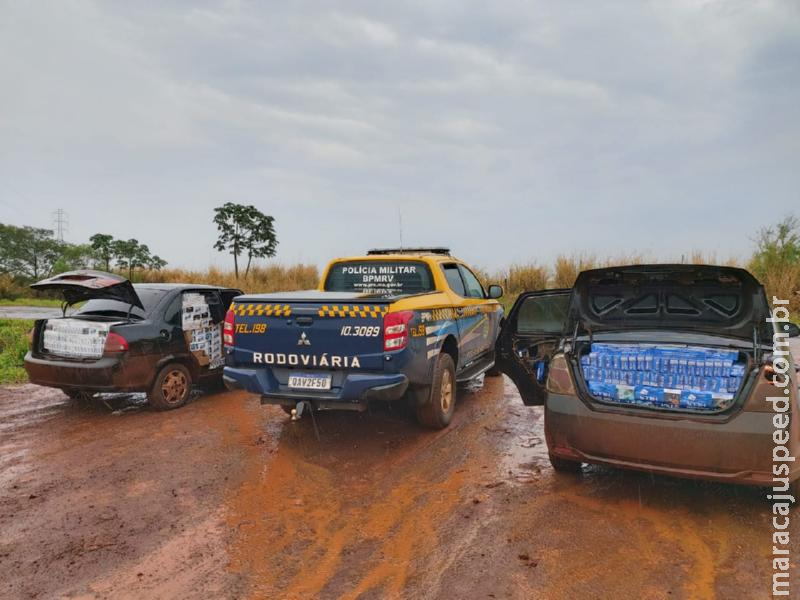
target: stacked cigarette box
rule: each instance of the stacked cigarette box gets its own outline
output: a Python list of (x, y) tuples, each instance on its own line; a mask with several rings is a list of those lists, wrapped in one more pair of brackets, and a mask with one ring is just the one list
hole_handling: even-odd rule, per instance
[(742, 384), (745, 366), (739, 359), (738, 351), (700, 347), (659, 346), (640, 344), (612, 344), (592, 343), (591, 352), (581, 357), (581, 367), (590, 392), (596, 397), (621, 403), (640, 404), (671, 408), (709, 410), (717, 410), (729, 406)]
[(112, 323), (95, 322), (78, 319), (61, 318), (48, 320), (43, 330), (43, 346), (45, 350), (59, 356), (82, 358), (100, 358), (103, 354), (106, 339)]
[(190, 351), (194, 354), (202, 366), (207, 366), (212, 369), (222, 366), (223, 362), (221, 324), (214, 324), (211, 317), (210, 309), (205, 297), (201, 294), (187, 293), (182, 296), (182, 326), (186, 336)]

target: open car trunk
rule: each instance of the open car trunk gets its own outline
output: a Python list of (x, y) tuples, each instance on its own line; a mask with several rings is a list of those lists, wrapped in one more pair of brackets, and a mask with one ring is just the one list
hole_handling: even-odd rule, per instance
[(114, 326), (124, 324), (134, 308), (145, 310), (141, 300), (129, 279), (111, 273), (89, 270), (78, 270), (59, 274), (31, 285), (35, 291), (59, 291), (64, 299), (65, 306), (96, 299), (108, 300), (120, 303), (118, 314), (111, 316), (76, 314), (69, 318), (65, 317), (45, 320), (38, 328), (38, 334), (35, 340), (35, 350), (54, 357), (85, 360), (98, 359), (102, 356), (109, 333)]
[(769, 308), (762, 287), (748, 272), (737, 268), (688, 265), (643, 265), (586, 271), (580, 274), (573, 289), (566, 331), (572, 334), (575, 373), (583, 392), (593, 401), (669, 411), (714, 413), (727, 410), (735, 405), (759, 356), (762, 340), (772, 340), (768, 322)]
[(586, 388), (593, 398), (606, 402), (666, 409), (711, 412), (726, 410), (732, 406), (742, 386), (749, 360), (748, 353), (722, 347), (687, 345), (637, 343), (604, 343), (594, 342), (579, 345), (580, 361), (580, 375)]

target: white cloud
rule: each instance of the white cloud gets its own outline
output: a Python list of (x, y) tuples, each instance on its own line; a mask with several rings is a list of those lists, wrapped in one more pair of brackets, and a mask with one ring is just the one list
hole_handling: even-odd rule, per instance
[[(770, 218), (759, 208), (766, 195), (773, 204), (795, 204), (800, 178), (795, 167), (800, 127), (800, 9), (797, 4), (774, 1), (641, 3), (629, 1), (582, 10), (570, 4), (541, 2), (470, 5), (448, 1), (354, 4), (215, 2), (202, 3), (116, 4), (76, 1), (50, 4), (6, 3), (0, 9), (0, 197), (1, 221), (48, 225), (50, 210), (69, 208), (76, 242), (102, 229), (123, 237), (138, 236), (173, 263), (195, 265), (208, 261), (211, 208), (227, 200), (258, 204), (278, 218), (282, 257), (318, 260), (381, 242), (387, 217), (402, 207), (408, 240), (448, 244), (486, 266), (583, 249), (604, 255), (641, 247), (666, 254), (687, 246), (745, 253), (749, 233)], [(127, 216), (109, 224), (109, 213)]]

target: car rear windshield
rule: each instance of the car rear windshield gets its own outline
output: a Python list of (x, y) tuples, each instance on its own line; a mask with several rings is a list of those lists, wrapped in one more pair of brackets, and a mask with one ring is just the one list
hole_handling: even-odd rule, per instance
[(344, 292), (353, 292), (383, 295), (381, 296), (414, 294), (434, 291), (435, 288), (430, 270), (425, 263), (418, 261), (347, 261), (336, 263), (332, 265), (327, 276), (324, 287), (325, 291)]
[(153, 288), (141, 288), (136, 286), (136, 292), (144, 307), (144, 311), (137, 307), (131, 309), (131, 305), (119, 301), (107, 299), (92, 299), (87, 301), (75, 314), (76, 316), (92, 314), (95, 315), (127, 315), (129, 310), (132, 317), (145, 318), (150, 316), (153, 310), (169, 291)]

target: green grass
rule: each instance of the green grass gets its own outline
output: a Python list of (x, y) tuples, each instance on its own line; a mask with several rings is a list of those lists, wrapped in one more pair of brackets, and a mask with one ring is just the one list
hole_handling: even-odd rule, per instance
[(27, 381), (27, 376), (23, 366), (24, 356), (28, 349), (28, 333), (35, 323), (31, 320), (14, 320), (0, 319), (0, 384), (23, 383)]
[(48, 307), (61, 307), (62, 301), (57, 299), (41, 298), (29, 298), (5, 299), (0, 299), (0, 306), (25, 306)]

